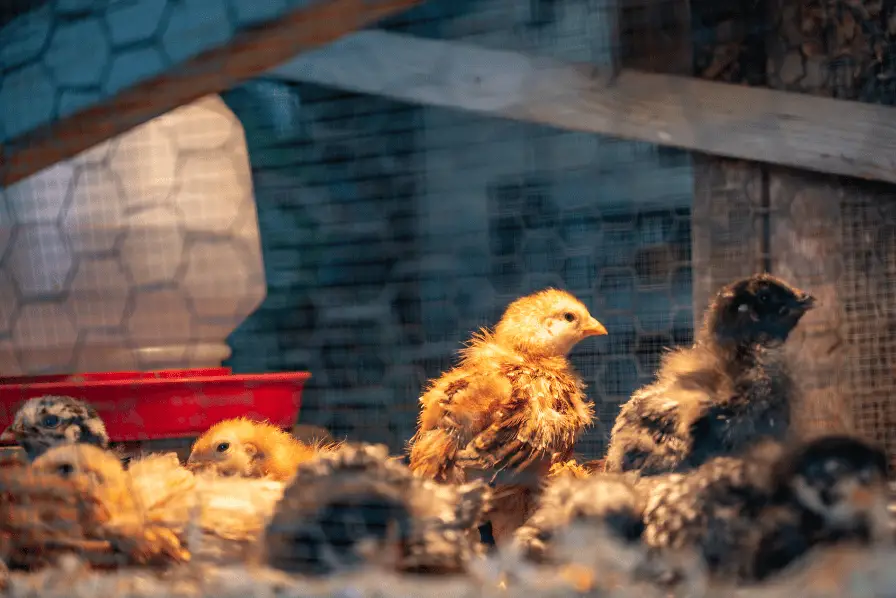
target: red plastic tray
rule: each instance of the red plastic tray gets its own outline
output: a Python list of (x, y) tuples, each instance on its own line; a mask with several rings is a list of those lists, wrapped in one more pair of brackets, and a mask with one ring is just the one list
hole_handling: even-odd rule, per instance
[(111, 440), (115, 442), (173, 438), (197, 436), (214, 424), (225, 419), (241, 416), (266, 420), (285, 429), (295, 425), (301, 405), (301, 396), (305, 383), (312, 375), (307, 372), (232, 375), (231, 368), (213, 368), (136, 372), (105, 372), (23, 377), (0, 377), (0, 431), (11, 424), (17, 409), (26, 399), (49, 394), (66, 395), (81, 399), (93, 405), (104, 420)]

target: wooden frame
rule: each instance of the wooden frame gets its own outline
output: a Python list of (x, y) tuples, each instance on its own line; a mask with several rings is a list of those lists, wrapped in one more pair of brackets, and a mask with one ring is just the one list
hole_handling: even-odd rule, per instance
[[(172, 69), (160, 61), (156, 65), (134, 61), (130, 72), (118, 73), (119, 81), (134, 81), (117, 89), (107, 87), (95, 102), (60, 118), (58, 104), (53, 115), (48, 115), (43, 125), (6, 140), (0, 150), (0, 184), (7, 186), (164, 113), (208, 94), (220, 92), (238, 82), (258, 75), (303, 51), (329, 43), (343, 35), (417, 4), (423, 0), (320, 0), (313, 2), (293, 0), (272, 17), (259, 19), (254, 4), (272, 6), (270, 2), (240, 0), (250, 14), (242, 24), (245, 28), (222, 43), (197, 38), (202, 32), (219, 27), (218, 39), (230, 33), (226, 10), (216, 17), (196, 13), (170, 17), (182, 19), (167, 40), (168, 48), (203, 48), (191, 55), (187, 49)], [(76, 67), (82, 58), (83, 37), (57, 35), (35, 61), (21, 66), (15, 87), (4, 89), (0, 97), (8, 119), (26, 113), (34, 99), (34, 90), (46, 82), (39, 67), (49, 53), (63, 61), (73, 61)], [(8, 46), (0, 61), (4, 71), (9, 71), (8, 57), (24, 50)], [(138, 0), (137, 4), (150, 10), (166, 0)], [(27, 29), (18, 43), (24, 45), (33, 31)], [(85, 26), (104, 17), (95, 16), (81, 22)], [(107, 48), (101, 60), (110, 61)]]
[(700, 80), (687, 77), (646, 73), (625, 69), (615, 78), (586, 65), (569, 64), (530, 56), (517, 52), (486, 49), (454, 42), (430, 40), (379, 31), (356, 33), (273, 69), (269, 75), (282, 79), (310, 82), (358, 92), (380, 95), (410, 102), (466, 110), (498, 117), (539, 123), (567, 129), (661, 144), (716, 155), (788, 166), (825, 173), (896, 182), (896, 112), (894, 108)]

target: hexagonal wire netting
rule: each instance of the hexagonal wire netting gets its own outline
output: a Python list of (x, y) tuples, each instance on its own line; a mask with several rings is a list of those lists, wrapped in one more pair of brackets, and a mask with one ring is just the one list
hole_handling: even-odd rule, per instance
[[(869, 278), (858, 274), (872, 220), (866, 203), (842, 202), (845, 280), (826, 271), (805, 276), (787, 265), (788, 242), (768, 221), (785, 210), (773, 172), (755, 170), (735, 185), (713, 161), (699, 185), (689, 154), (665, 148), (387, 99), (263, 76), (191, 106), (186, 106), (5, 190), (0, 207), (3, 256), (0, 262), (0, 347), (7, 374), (78, 370), (226, 364), (241, 372), (306, 370), (312, 373), (299, 420), (326, 427), (333, 436), (385, 443), (398, 452), (413, 432), (421, 386), (452, 364), (462, 343), (476, 328), (494, 323), (509, 300), (547, 286), (563, 287), (578, 295), (610, 330), (609, 338), (585, 341), (572, 356), (598, 406), (598, 420), (578, 447), (586, 457), (600, 457), (619, 403), (653, 376), (663, 349), (692, 341), (694, 298), (737, 276), (765, 268), (790, 273), (809, 288), (853, 285), (841, 304), (848, 314), (859, 313)], [(185, 49), (172, 45), (193, 3), (152, 3), (154, 14), (137, 14), (128, 2), (100, 8), (74, 1), (34, 3), (34, 11), (7, 25), (1, 34), (17, 42), (3, 52), (3, 99), (30, 85), (35, 99), (27, 111), (4, 113), (4, 134), (14, 137), (51, 115), (64, 116), (125, 86), (134, 64), (172, 64)], [(382, 25), (387, 30), (606, 66), (617, 42), (607, 24), (608, 4), (580, 3), (434, 0)], [(718, 14), (694, 1), (695, 66), (703, 77), (762, 85), (766, 62), (746, 50), (763, 35), (727, 24), (743, 15)], [(235, 26), (262, 18), (240, 13), (241, 2), (212, 1), (207, 26), (192, 37), (191, 51), (211, 47)], [(886, 375), (874, 390), (862, 365), (848, 367), (875, 415), (892, 387)], [(867, 333), (874, 341), (862, 346), (858, 319), (834, 332), (864, 351), (887, 341), (880, 327)], [(74, 36), (84, 41), (84, 55), (106, 58), (74, 69), (80, 58), (60, 51)], [(708, 247), (700, 272), (692, 271), (692, 247)], [(806, 71), (790, 87), (814, 93)], [(732, 43), (736, 47), (721, 69), (715, 62)], [(888, 276), (885, 251), (878, 282)], [(884, 242), (891, 231), (886, 225), (877, 230)]]
[[(400, 452), (415, 429), (419, 394), (426, 381), (452, 366), (464, 341), (479, 327), (494, 324), (510, 300), (550, 285), (575, 293), (610, 330), (610, 338), (584, 341), (572, 355), (597, 405), (597, 421), (578, 445), (583, 457), (600, 458), (619, 404), (639, 385), (652, 379), (662, 351), (692, 339), (691, 231), (692, 173), (688, 154), (655, 146), (474, 115), (449, 109), (413, 105), (310, 85), (267, 80), (250, 83), (226, 97), (247, 128), (269, 288), (267, 301), (230, 339), (235, 351), (231, 363), (246, 370), (306, 367), (313, 373), (300, 419), (326, 428), (335, 436), (380, 441)], [(606, 60), (607, 38), (595, 28), (605, 11), (584, 4), (568, 7), (543, 29), (527, 10), (509, 12), (508, 21), (477, 32), (479, 11), (509, 9), (509, 4), (497, 1), (459, 6), (437, 2), (394, 21), (388, 28), (427, 37), (457, 39), (487, 47), (521, 49), (577, 61)]]

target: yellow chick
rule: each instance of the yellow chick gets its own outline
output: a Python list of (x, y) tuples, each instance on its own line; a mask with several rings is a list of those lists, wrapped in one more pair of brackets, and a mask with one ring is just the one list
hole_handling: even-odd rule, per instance
[(511, 302), (493, 331), (483, 330), (476, 334), (462, 351), (459, 365), (431, 382), (422, 397), (418, 428), (410, 443), (410, 466), (417, 474), (440, 481), (459, 483), (483, 478), (496, 485), (495, 500), (489, 516), (495, 541), (507, 540), (515, 529), (524, 523), (534, 507), (534, 497), (553, 464), (570, 460), (577, 437), (593, 419), (593, 405), (584, 394), (584, 384), (566, 357), (575, 345), (587, 337), (608, 334), (606, 329), (575, 296), (561, 290), (547, 289)]

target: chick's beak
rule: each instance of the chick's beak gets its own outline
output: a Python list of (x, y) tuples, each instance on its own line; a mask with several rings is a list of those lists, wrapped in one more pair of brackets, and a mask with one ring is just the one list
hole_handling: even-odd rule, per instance
[(608, 332), (604, 325), (591, 316), (582, 329), (583, 336), (600, 336), (607, 335)]
[(798, 300), (798, 306), (800, 310), (807, 311), (817, 306), (816, 305), (817, 301), (815, 297), (807, 293), (803, 293)]

